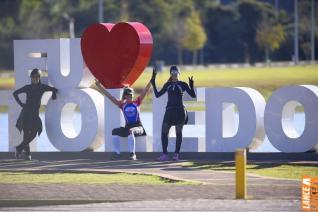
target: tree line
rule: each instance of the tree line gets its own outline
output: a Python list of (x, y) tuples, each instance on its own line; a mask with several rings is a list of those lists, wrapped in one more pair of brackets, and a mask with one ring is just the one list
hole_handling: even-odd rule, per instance
[[(104, 22), (139, 21), (146, 25), (152, 33), (154, 41), (154, 48), (152, 62), (161, 61), (167, 64), (200, 64), (223, 63), (247, 63), (254, 64), (255, 62), (291, 60), (293, 56), (294, 23), (293, 0), (279, 1), (281, 5), (280, 9), (275, 8), (270, 0), (247, 0), (229, 1), (225, 4), (218, 0), (103, 0), (103, 6)], [(13, 69), (13, 39), (43, 39), (80, 37), (87, 26), (98, 22), (99, 0), (0, 0), (0, 69)], [(299, 4), (299, 24), (300, 58), (305, 60), (310, 58), (310, 8), (311, 0), (301, 0)], [(316, 31), (315, 37), (316, 41), (318, 35)]]

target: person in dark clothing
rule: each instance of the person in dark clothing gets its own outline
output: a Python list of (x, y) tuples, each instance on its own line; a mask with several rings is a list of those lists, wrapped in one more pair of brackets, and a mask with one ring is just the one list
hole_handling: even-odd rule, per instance
[(195, 98), (196, 96), (193, 85), (193, 77), (189, 77), (189, 85), (185, 82), (177, 80), (180, 74), (179, 68), (176, 66), (171, 66), (170, 71), (170, 77), (168, 81), (164, 84), (163, 88), (158, 92), (155, 81), (157, 71), (155, 65), (154, 69), (153, 74), (151, 81), (153, 87), (154, 93), (157, 98), (168, 92), (168, 101), (167, 103), (163, 121), (161, 134), (163, 153), (157, 160), (162, 161), (169, 160), (167, 149), (168, 145), (168, 136), (171, 126), (175, 126), (176, 132), (176, 145), (175, 152), (172, 159), (177, 161), (179, 159), (179, 155), (182, 142), (182, 131), (184, 124), (186, 124), (188, 119), (187, 112), (183, 103), (183, 93), (186, 91), (191, 97)]
[[(27, 85), (13, 92), (13, 95), (18, 104), (22, 107), (22, 109), (17, 121), (16, 126), (19, 131), (23, 131), (23, 140), (20, 145), (16, 146), (15, 150), (15, 156), (17, 159), (21, 158), (22, 151), (24, 150), (26, 154), (26, 159), (31, 161), (31, 154), (29, 144), (36, 136), (37, 134), (40, 135), (42, 131), (42, 124), (41, 120), (39, 116), (39, 111), (41, 103), (41, 99), (45, 91), (52, 91), (52, 99), (56, 99), (56, 94), (58, 90), (57, 89), (41, 83), (40, 78), (40, 73), (38, 69), (33, 69), (30, 76), (31, 80), (31, 84)], [(26, 95), (26, 101), (24, 104), (20, 99), (18, 94), (25, 93)]]

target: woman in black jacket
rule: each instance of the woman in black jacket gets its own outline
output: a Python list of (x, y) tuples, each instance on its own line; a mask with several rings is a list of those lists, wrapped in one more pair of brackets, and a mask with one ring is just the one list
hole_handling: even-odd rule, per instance
[(170, 77), (168, 81), (164, 84), (163, 88), (158, 92), (155, 81), (157, 71), (155, 65), (151, 82), (153, 86), (154, 93), (157, 98), (168, 92), (168, 100), (164, 117), (162, 127), (162, 131), (161, 136), (162, 142), (163, 154), (157, 159), (160, 161), (165, 161), (170, 159), (167, 152), (168, 142), (168, 134), (171, 126), (175, 126), (176, 132), (176, 145), (175, 152), (172, 159), (177, 161), (179, 158), (179, 154), (182, 142), (182, 131), (183, 127), (187, 122), (187, 112), (183, 103), (183, 93), (186, 91), (191, 97), (195, 98), (196, 96), (193, 85), (193, 77), (189, 77), (189, 85), (185, 82), (179, 80), (178, 78), (180, 74), (179, 68), (176, 66), (170, 66)]
[[(56, 94), (58, 90), (57, 89), (41, 83), (40, 78), (40, 74), (38, 69), (33, 69), (30, 76), (31, 80), (31, 84), (25, 86), (13, 92), (14, 97), (17, 102), (22, 108), (21, 112), (17, 121), (16, 126), (20, 132), (23, 131), (23, 140), (20, 145), (16, 146), (15, 156), (17, 159), (21, 158), (21, 154), (23, 150), (26, 152), (26, 159), (31, 161), (31, 156), (29, 144), (36, 136), (37, 134), (40, 135), (42, 131), (42, 124), (41, 120), (39, 116), (39, 111), (41, 103), (41, 99), (45, 91), (52, 91), (52, 99), (56, 99)], [(25, 92), (26, 96), (26, 102), (24, 103), (20, 100), (18, 95)]]

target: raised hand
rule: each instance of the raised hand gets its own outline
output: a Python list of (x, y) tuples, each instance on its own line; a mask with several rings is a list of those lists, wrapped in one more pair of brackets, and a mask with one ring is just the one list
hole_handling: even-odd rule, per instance
[(99, 86), (100, 84), (100, 83), (96, 78), (95, 80), (95, 85)]
[(153, 69), (152, 78), (151, 76), (151, 81), (155, 81), (155, 80), (157, 73), (158, 69), (156, 65), (154, 65)]
[(103, 89), (103, 87), (99, 80), (95, 79), (95, 85), (98, 87), (96, 88)]
[(52, 98), (54, 101), (57, 97), (56, 92), (53, 92), (52, 97)]
[(190, 78), (189, 76), (189, 84), (190, 88), (193, 88), (194, 84), (193, 77), (192, 75)]

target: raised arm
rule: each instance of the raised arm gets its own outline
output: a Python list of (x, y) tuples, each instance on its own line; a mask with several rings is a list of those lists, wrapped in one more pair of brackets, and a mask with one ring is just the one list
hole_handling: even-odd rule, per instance
[(119, 101), (106, 90), (101, 84), (98, 80), (95, 80), (95, 83), (99, 91), (103, 94), (108, 98), (109, 98), (109, 100), (115, 104), (115, 105), (120, 106), (120, 101)]
[(149, 90), (151, 86), (151, 82), (150, 80), (142, 92), (140, 96), (139, 95), (140, 100), (143, 100), (145, 96)]
[(26, 86), (25, 86), (21, 88), (16, 90), (16, 91), (13, 92), (13, 95), (17, 103), (22, 107), (24, 107), (25, 104), (23, 103), (22, 102), (19, 97), (18, 95), (21, 93), (25, 93), (26, 91)]
[(152, 76), (151, 81), (150, 81), (153, 87), (153, 90), (156, 97), (157, 98), (163, 95), (167, 90), (166, 87), (167, 89), (167, 82), (162, 89), (158, 92), (155, 81), (156, 76), (157, 72), (155, 66), (153, 72)]
[(189, 87), (188, 84), (184, 83), (185, 85), (185, 89), (190, 96), (194, 98), (196, 97), (196, 95), (194, 89), (194, 85), (193, 76), (189, 77)]

